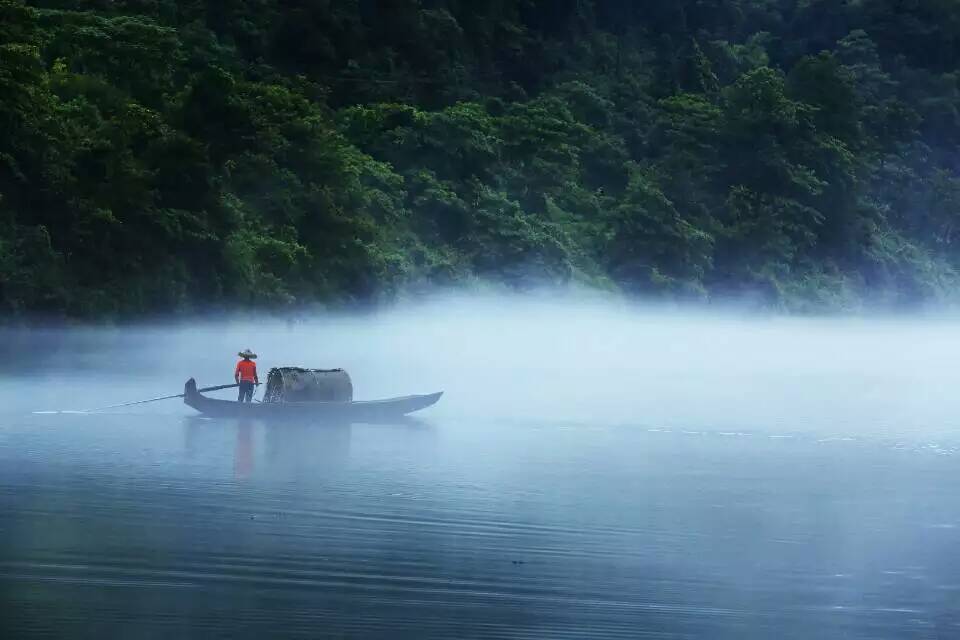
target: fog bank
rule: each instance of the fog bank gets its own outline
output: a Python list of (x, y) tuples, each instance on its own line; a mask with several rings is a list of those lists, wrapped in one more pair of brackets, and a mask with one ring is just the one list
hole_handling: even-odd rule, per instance
[[(648, 308), (596, 298), (538, 298), (489, 297), (445, 298), (366, 315), (321, 314), (279, 318), (181, 321), (164, 326), (7, 332), (3, 393), (6, 405), (26, 409), (80, 408), (178, 392), (189, 376), (203, 385), (230, 383), (236, 351), (248, 347), (258, 352), (261, 371), (281, 365), (347, 369), (353, 377), (357, 400), (444, 390), (447, 396), (424, 419), (488, 419), (634, 425), (652, 428), (857, 434), (898, 437), (953, 428), (960, 404), (952, 390), (959, 381), (960, 343), (956, 322), (947, 318), (793, 318)], [(189, 412), (175, 402), (137, 408), (145, 412)], [(14, 381), (29, 379), (33, 392), (25, 397)]]

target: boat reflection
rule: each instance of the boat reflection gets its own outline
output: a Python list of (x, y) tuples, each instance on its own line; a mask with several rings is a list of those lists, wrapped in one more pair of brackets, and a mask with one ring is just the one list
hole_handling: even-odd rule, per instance
[(265, 451), (264, 464), (269, 468), (272, 477), (289, 480), (304, 480), (327, 475), (334, 471), (343, 467), (349, 459), (352, 432), (350, 424), (313, 425), (293, 423), (281, 424), (270, 423), (263, 426)]
[(189, 459), (213, 463), (219, 460), (232, 465), (232, 477), (236, 480), (246, 480), (255, 476), (278, 481), (300, 481), (325, 477), (343, 468), (349, 459), (354, 428), (370, 430), (387, 427), (392, 431), (430, 432), (432, 428), (429, 424), (415, 418), (400, 418), (387, 421), (354, 425), (343, 423), (312, 424), (292, 421), (277, 422), (242, 418), (213, 419), (201, 416), (191, 416), (184, 419), (184, 455)]

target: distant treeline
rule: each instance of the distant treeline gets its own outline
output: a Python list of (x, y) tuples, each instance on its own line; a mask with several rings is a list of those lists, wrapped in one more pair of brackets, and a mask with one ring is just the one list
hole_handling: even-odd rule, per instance
[(960, 263), (960, 13), (954, 0), (303, 0), (0, 0), (0, 311), (1, 315), (120, 316), (214, 308), (370, 303), (431, 286), (489, 281), (516, 288), (573, 282), (651, 296), (711, 300), (748, 296), (761, 304), (799, 310), (872, 305), (906, 307), (951, 297)]

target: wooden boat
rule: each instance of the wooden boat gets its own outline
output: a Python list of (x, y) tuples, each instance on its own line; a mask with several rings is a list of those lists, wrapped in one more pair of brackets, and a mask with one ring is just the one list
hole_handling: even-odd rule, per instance
[(234, 401), (209, 398), (198, 392), (195, 380), (191, 378), (184, 386), (184, 403), (203, 414), (213, 417), (239, 417), (257, 419), (305, 419), (328, 422), (377, 422), (398, 418), (433, 405), (439, 400), (443, 392), (369, 401), (339, 401), (321, 402), (317, 401), (244, 403)]

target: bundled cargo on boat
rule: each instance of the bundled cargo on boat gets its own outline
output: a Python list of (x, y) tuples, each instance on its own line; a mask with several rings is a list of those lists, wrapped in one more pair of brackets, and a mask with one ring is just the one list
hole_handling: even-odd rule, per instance
[(351, 402), (353, 398), (353, 386), (349, 375), (344, 369), (309, 369), (297, 367), (277, 367), (269, 371), (263, 398), (263, 403), (300, 402)]

